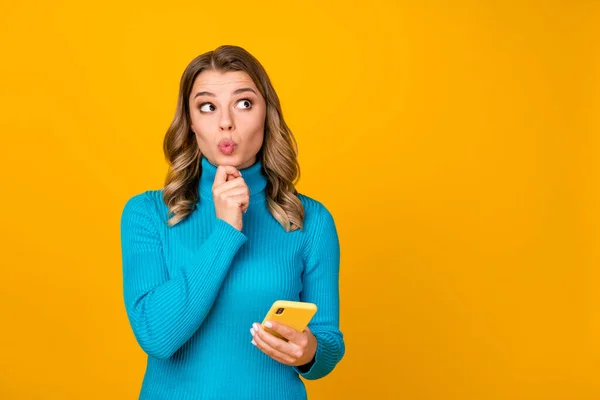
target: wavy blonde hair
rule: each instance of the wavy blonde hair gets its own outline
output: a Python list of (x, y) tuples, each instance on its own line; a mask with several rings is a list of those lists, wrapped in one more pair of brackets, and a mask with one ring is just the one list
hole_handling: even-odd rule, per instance
[(163, 201), (168, 206), (167, 224), (172, 227), (193, 212), (199, 199), (197, 190), (201, 173), (201, 153), (191, 126), (189, 98), (195, 78), (203, 70), (212, 70), (221, 72), (236, 71), (244, 71), (249, 75), (266, 101), (266, 118), (263, 144), (257, 155), (257, 159), (262, 161), (262, 171), (268, 179), (265, 190), (268, 209), (273, 216), (283, 227), (286, 232), (302, 229), (304, 210), (294, 183), (300, 176), (300, 168), (297, 160), (298, 148), (295, 138), (283, 117), (279, 99), (264, 68), (255, 57), (239, 46), (224, 45), (193, 59), (186, 68), (181, 77), (178, 99), (175, 115), (164, 137), (163, 148), (169, 167), (163, 190)]

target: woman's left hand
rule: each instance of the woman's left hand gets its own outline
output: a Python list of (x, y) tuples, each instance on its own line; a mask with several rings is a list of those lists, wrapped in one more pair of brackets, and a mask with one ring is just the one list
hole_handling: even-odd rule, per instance
[[(286, 325), (271, 321), (267, 321), (265, 325), (290, 341), (287, 342), (273, 335), (265, 330), (259, 323), (255, 322), (250, 330), (253, 337), (253, 343), (261, 350), (272, 358), (284, 364), (292, 366), (299, 366), (307, 364), (313, 360), (317, 347), (317, 339), (307, 326), (303, 332), (299, 332), (292, 328)], [(271, 326), (267, 325), (271, 322)]]

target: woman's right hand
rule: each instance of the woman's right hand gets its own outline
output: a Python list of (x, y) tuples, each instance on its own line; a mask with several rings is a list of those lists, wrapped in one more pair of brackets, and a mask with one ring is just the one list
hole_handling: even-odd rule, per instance
[(216, 217), (224, 220), (240, 231), (242, 230), (242, 213), (246, 211), (249, 205), (249, 189), (240, 173), (234, 166), (224, 165), (219, 165), (217, 169), (212, 189), (214, 203), (215, 207)]

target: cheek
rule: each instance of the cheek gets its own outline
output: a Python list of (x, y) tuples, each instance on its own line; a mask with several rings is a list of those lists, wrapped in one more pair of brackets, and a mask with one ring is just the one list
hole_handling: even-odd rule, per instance
[(249, 149), (254, 149), (251, 151), (257, 151), (261, 148), (263, 144), (264, 136), (263, 132), (259, 131), (255, 131), (252, 135), (249, 140)]
[(190, 117), (191, 119), (191, 123), (192, 123), (194, 127), (201, 129), (204, 127), (210, 126), (210, 124), (215, 122), (210, 122), (214, 119), (209, 118), (205, 118), (201, 116), (197, 111), (192, 113)]
[(264, 130), (265, 118), (265, 114), (256, 112), (251, 115), (248, 115), (242, 119), (244, 126), (245, 130), (251, 133), (255, 133), (255, 132)]
[(192, 116), (191, 120), (197, 139), (204, 142), (209, 141), (214, 132), (218, 132), (218, 122), (213, 119), (209, 118), (202, 118)]
[(259, 116), (251, 116), (253, 117), (238, 122), (238, 128), (240, 128), (240, 123), (243, 124), (243, 131), (248, 141), (254, 144), (259, 144), (263, 140), (265, 123), (264, 119)]

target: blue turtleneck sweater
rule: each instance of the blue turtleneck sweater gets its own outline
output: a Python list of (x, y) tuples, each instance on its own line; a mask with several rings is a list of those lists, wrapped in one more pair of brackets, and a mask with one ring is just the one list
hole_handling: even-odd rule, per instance
[[(287, 232), (268, 211), (265, 190), (267, 182), (260, 160), (240, 171), (250, 191), (249, 208), (243, 215), (243, 229), (239, 231), (224, 220), (216, 218), (212, 190), (217, 167), (203, 157), (198, 190), (199, 198), (197, 209), (173, 227), (166, 226), (168, 210), (162, 199), (162, 190), (149, 190), (135, 195), (126, 202), (121, 217), (121, 237), (124, 299), (126, 312), (136, 340), (147, 355), (147, 364), (139, 399), (237, 399), (307, 399), (306, 390), (300, 376), (309, 380), (319, 379), (330, 373), (346, 352), (343, 335), (339, 328), (339, 276), (340, 248), (334, 220), (322, 203), (302, 194), (298, 195), (305, 212), (302, 230)], [(312, 362), (300, 367), (290, 366), (273, 359), (251, 343), (250, 329), (253, 322), (261, 322), (275, 300), (305, 301), (314, 303), (319, 307), (309, 326), (318, 341), (317, 350)]]

